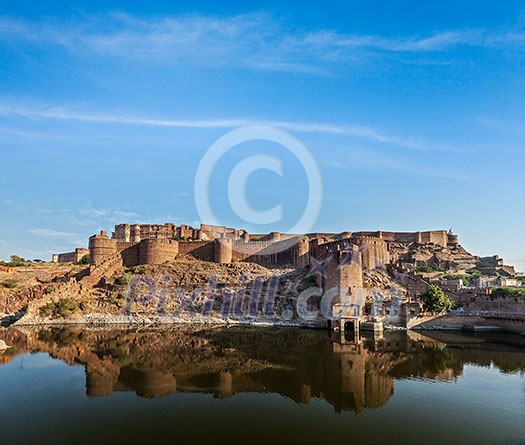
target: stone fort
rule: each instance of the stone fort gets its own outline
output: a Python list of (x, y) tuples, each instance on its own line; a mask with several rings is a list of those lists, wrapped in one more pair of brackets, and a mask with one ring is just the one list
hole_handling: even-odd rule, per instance
[(167, 223), (163, 225), (151, 224), (117, 224), (110, 238), (105, 230), (89, 238), (90, 274), (94, 282), (110, 269), (122, 266), (152, 265), (161, 264), (174, 259), (180, 255), (189, 255), (199, 260), (225, 264), (241, 261), (257, 263), (266, 267), (323, 268), (323, 273), (315, 274), (318, 286), (323, 289), (338, 289), (338, 310), (344, 311), (342, 318), (358, 318), (364, 304), (360, 297), (363, 286), (363, 272), (375, 269), (398, 260), (395, 246), (401, 244), (431, 244), (445, 248), (459, 245), (457, 236), (444, 230), (408, 233), (379, 231), (373, 232), (360, 232), (293, 234), (285, 234), (274, 232), (267, 234), (251, 234), (245, 231), (219, 226), (202, 224), (198, 229), (190, 226)]
[(354, 283), (358, 288), (362, 282), (362, 272), (380, 267), (397, 260), (396, 255), (391, 249), (391, 245), (412, 243), (431, 244), (445, 247), (459, 244), (457, 236), (444, 230), (408, 233), (379, 231), (373, 232), (313, 233), (301, 235), (274, 232), (267, 234), (251, 234), (246, 231), (220, 226), (202, 224), (200, 228), (168, 223), (163, 225), (151, 224), (117, 224), (110, 238), (105, 230), (89, 238), (89, 253), (92, 272), (116, 263), (127, 266), (160, 264), (174, 259), (179, 255), (188, 255), (200, 260), (224, 264), (241, 261), (257, 263), (267, 267), (280, 267), (289, 266), (298, 268), (310, 266), (316, 261), (326, 260), (332, 264), (327, 269), (325, 287), (340, 286), (344, 283)]
[[(309, 265), (312, 257), (319, 260), (333, 253), (355, 251), (357, 260), (365, 270), (380, 267), (391, 261), (390, 247), (391, 243), (407, 243), (433, 244), (445, 247), (458, 244), (458, 237), (443, 230), (411, 233), (378, 231), (374, 232), (313, 233), (302, 235), (273, 232), (268, 234), (250, 234), (246, 231), (220, 226), (202, 224), (200, 228), (168, 223), (163, 225), (155, 224), (117, 224), (110, 238), (105, 230), (89, 238), (89, 254), (92, 267), (96, 267), (112, 258), (118, 257), (124, 266), (159, 264), (172, 260), (178, 255), (190, 255), (200, 260), (221, 263), (228, 263), (236, 261), (254, 262), (266, 266), (285, 266), (304, 267)], [(71, 255), (61, 254), (58, 258), (70, 261)]]
[[(105, 276), (109, 275), (123, 266), (158, 265), (175, 259), (179, 256), (190, 256), (202, 261), (224, 264), (235, 262), (252, 262), (267, 267), (311, 268), (309, 275), (313, 275), (318, 286), (324, 292), (335, 290), (333, 311), (338, 313), (339, 320), (336, 329), (344, 330), (348, 321), (357, 329), (360, 315), (365, 303), (363, 273), (399, 261), (399, 245), (418, 244), (428, 244), (445, 248), (455, 248), (458, 244), (458, 236), (444, 230), (408, 233), (379, 231), (373, 232), (314, 233), (304, 234), (286, 234), (275, 232), (264, 234), (251, 234), (245, 231), (221, 226), (201, 224), (200, 228), (168, 223), (163, 225), (155, 224), (118, 224), (110, 237), (105, 230), (89, 238), (89, 249), (90, 267), (89, 275), (82, 279), (83, 284), (96, 284)], [(59, 254), (56, 261), (76, 259), (82, 253), (77, 250), (73, 254)]]
[(361, 254), (360, 261), (364, 269), (374, 269), (394, 260), (389, 246), (396, 244), (432, 244), (444, 247), (450, 247), (459, 244), (458, 236), (444, 230), (417, 232), (390, 232), (382, 231), (368, 232), (312, 233), (303, 235), (274, 232), (267, 234), (250, 234), (246, 231), (220, 226), (202, 224), (200, 228), (194, 228), (189, 225), (162, 224), (117, 224), (110, 238), (105, 230), (89, 238), (89, 249), (79, 248), (67, 253), (53, 254), (52, 261), (57, 263), (78, 262), (85, 256), (89, 256), (91, 265), (96, 267), (110, 259), (118, 257), (124, 266), (159, 264), (172, 260), (178, 255), (190, 255), (199, 260), (226, 263), (237, 261), (255, 262), (265, 266), (282, 266), (289, 265), (297, 267), (309, 266), (311, 257), (319, 260), (332, 253), (348, 251), (356, 247)]

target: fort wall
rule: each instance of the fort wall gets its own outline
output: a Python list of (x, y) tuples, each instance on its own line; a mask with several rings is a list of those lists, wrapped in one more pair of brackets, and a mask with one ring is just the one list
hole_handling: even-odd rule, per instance
[(229, 228), (224, 226), (201, 224), (200, 230), (202, 233), (204, 238), (212, 240), (218, 238), (226, 238), (234, 240), (240, 239), (246, 232), (243, 230), (238, 230), (233, 228)]
[(214, 245), (214, 241), (178, 241), (178, 253), (182, 255), (190, 255), (194, 257), (203, 261), (208, 261), (212, 262), (215, 261)]
[(450, 296), (459, 307), (468, 310), (491, 311), (497, 312), (502, 311), (511, 313), (516, 312), (525, 313), (525, 300), (523, 297), (512, 295), (499, 295), (486, 294), (477, 289), (466, 289)]
[(352, 242), (357, 245), (362, 253), (362, 264), (364, 270), (372, 270), (381, 267), (390, 261), (390, 257), (388, 249), (388, 245), (384, 240), (379, 238), (361, 235), (361, 236), (352, 236)]
[(447, 233), (444, 229), (440, 231), (420, 232), (419, 231), (420, 237), (419, 243), (431, 243), (445, 247), (448, 245), (448, 238)]
[(125, 242), (117, 241), (117, 253), (121, 255), (123, 265), (128, 266), (132, 266), (140, 264), (140, 245), (132, 242)]
[[(206, 239), (211, 239), (206, 232), (201, 229), (196, 229), (188, 225), (182, 225), (178, 226), (172, 223), (166, 223), (162, 225), (158, 224), (122, 224), (116, 225), (112, 237), (120, 241), (137, 243), (145, 239), (161, 239), (170, 240), (193, 239), (197, 240)], [(211, 228), (216, 226), (207, 226)]]
[[(124, 265), (155, 264), (173, 259), (178, 255), (191, 255), (200, 260), (222, 262), (241, 261), (254, 262), (264, 265), (292, 265), (296, 267), (305, 267), (309, 265), (311, 257), (319, 259), (351, 249), (356, 245), (361, 253), (361, 262), (363, 269), (369, 270), (381, 267), (390, 262), (389, 243), (432, 243), (444, 246), (457, 240), (456, 236), (443, 230), (437, 231), (406, 233), (378, 231), (374, 232), (343, 232), (339, 234), (324, 234), (316, 233), (305, 235), (284, 234), (277, 232), (266, 234), (249, 234), (245, 231), (219, 226), (202, 224), (200, 230), (184, 224), (179, 226), (169, 223), (163, 225), (151, 224), (116, 224), (112, 237), (108, 237), (105, 231), (90, 238), (89, 249), (93, 265), (98, 265), (108, 256), (120, 255)], [(69, 259), (73, 256), (69, 253), (62, 258)]]
[(139, 258), (140, 264), (161, 264), (167, 261), (173, 260), (178, 253), (178, 243), (167, 240), (159, 239), (147, 239), (140, 242), (139, 253)]
[(319, 239), (315, 238), (310, 244), (311, 255), (317, 259), (322, 259), (330, 254), (344, 250), (350, 247), (352, 243), (351, 239), (349, 238), (332, 241), (321, 244)]
[(77, 248), (72, 252), (62, 253), (53, 255), (52, 261), (56, 263), (76, 263), (80, 261), (85, 256), (89, 257), (90, 253), (89, 249), (81, 248)]
[[(385, 231), (367, 232), (355, 232), (352, 236), (370, 236), (378, 238), (388, 242), (405, 243), (432, 243), (446, 247), (449, 242), (449, 235), (446, 230), (439, 230), (435, 231), (415, 232), (389, 232)], [(451, 234), (451, 241), (457, 242), (457, 236)]]
[(310, 254), (317, 259), (321, 259), (333, 253), (350, 249), (353, 245), (357, 245), (362, 254), (362, 265), (365, 270), (372, 270), (376, 268), (381, 267), (390, 261), (390, 257), (387, 242), (380, 238), (356, 233), (349, 238), (343, 238), (321, 244), (319, 244), (319, 239), (315, 239), (310, 242)]
[(274, 233), (269, 240), (263, 241), (251, 241), (247, 242), (237, 241), (232, 243), (232, 260), (241, 261), (254, 262), (265, 265), (292, 265), (298, 267), (306, 267), (309, 263), (309, 239), (305, 236), (298, 236), (290, 237), (280, 241), (280, 236)]
[(269, 241), (251, 241), (246, 243), (238, 242), (232, 244), (232, 259), (236, 261), (247, 261), (263, 263), (263, 262), (272, 263), (277, 263), (277, 258), (274, 252), (277, 252), (277, 246)]

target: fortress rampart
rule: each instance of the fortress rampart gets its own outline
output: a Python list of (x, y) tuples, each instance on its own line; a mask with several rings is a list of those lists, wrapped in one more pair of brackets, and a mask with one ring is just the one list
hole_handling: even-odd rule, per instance
[(376, 268), (381, 267), (389, 262), (390, 258), (387, 242), (380, 238), (360, 235), (354, 235), (352, 238), (353, 243), (357, 245), (362, 253), (362, 265), (364, 270), (372, 270)]
[(52, 262), (57, 263), (76, 263), (83, 259), (87, 255), (89, 258), (90, 253), (89, 249), (81, 248), (76, 248), (74, 252), (70, 252), (58, 254), (54, 254), (52, 257)]
[(99, 235), (94, 235), (90, 237), (89, 242), (90, 260), (92, 265), (98, 265), (104, 262), (104, 260), (108, 258), (117, 254), (117, 241), (108, 237), (106, 231), (101, 231)]
[[(120, 260), (124, 266), (132, 266), (142, 264), (158, 264), (175, 259), (179, 255), (190, 255), (200, 260), (226, 264), (235, 261), (253, 262), (267, 266), (279, 266), (306, 267), (310, 265), (312, 259), (321, 260), (331, 256), (339, 261), (348, 251), (354, 251), (354, 261), (358, 256), (360, 270), (371, 270), (382, 267), (391, 261), (390, 243), (431, 243), (442, 246), (458, 243), (457, 236), (443, 230), (411, 233), (378, 231), (374, 232), (344, 232), (339, 234), (315, 233), (304, 235), (283, 234), (276, 232), (265, 234), (249, 234), (245, 231), (221, 226), (203, 225), (198, 229), (185, 225), (178, 226), (170, 223), (162, 225), (118, 224), (110, 239), (105, 230), (89, 239), (89, 253), (93, 267), (101, 264), (114, 255)], [(340, 277), (337, 282), (349, 281)]]
[(376, 268), (381, 267), (390, 261), (390, 257), (388, 247), (388, 243), (383, 239), (359, 233), (356, 233), (347, 238), (343, 238), (319, 244), (319, 238), (314, 238), (310, 243), (310, 250), (312, 255), (316, 258), (323, 258), (330, 254), (346, 250), (355, 245), (358, 247), (361, 254), (361, 263), (364, 270), (372, 270)]
[(179, 246), (177, 242), (171, 242), (167, 240), (159, 239), (148, 239), (140, 241), (139, 254), (139, 260), (140, 264), (161, 264), (175, 258), (179, 251)]
[(215, 261), (214, 246), (214, 241), (178, 241), (179, 249), (179, 254), (190, 255), (198, 259), (205, 261)]
[(369, 236), (381, 239), (388, 242), (403, 243), (405, 244), (412, 243), (426, 244), (431, 243), (445, 247), (452, 244), (459, 244), (458, 236), (444, 230), (438, 230), (436, 231), (414, 232), (388, 232), (384, 231), (368, 232), (357, 232), (352, 235), (355, 236)]

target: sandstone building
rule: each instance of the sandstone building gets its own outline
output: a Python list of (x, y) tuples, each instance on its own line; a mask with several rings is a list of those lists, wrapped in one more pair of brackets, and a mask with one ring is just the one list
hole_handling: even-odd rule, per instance
[(442, 230), (437, 231), (406, 233), (377, 231), (373, 232), (314, 233), (303, 235), (274, 233), (264, 234), (250, 234), (245, 231), (222, 226), (202, 225), (197, 229), (187, 225), (176, 225), (168, 223), (163, 225), (143, 224), (117, 224), (110, 238), (105, 230), (89, 239), (89, 253), (92, 266), (96, 267), (111, 258), (119, 258), (125, 267), (143, 264), (159, 264), (173, 259), (178, 255), (191, 255), (200, 260), (227, 263), (234, 261), (243, 261), (254, 262), (269, 266), (291, 265), (297, 267), (304, 267), (310, 265), (310, 258), (320, 259), (336, 252), (350, 251), (356, 247), (360, 255), (359, 262), (365, 270), (380, 267), (391, 262), (390, 245), (396, 243), (411, 243), (432, 244), (444, 247), (458, 244), (457, 236)]

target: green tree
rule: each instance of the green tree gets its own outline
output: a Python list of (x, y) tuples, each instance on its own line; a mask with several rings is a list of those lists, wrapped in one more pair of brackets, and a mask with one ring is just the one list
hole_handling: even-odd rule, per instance
[(88, 255), (84, 255), (77, 263), (79, 265), (86, 265), (90, 264), (90, 259)]
[(17, 255), (11, 255), (10, 260), (11, 258), (11, 264), (14, 265), (21, 265), (24, 263), (25, 259)]
[(456, 280), (460, 279), (463, 281), (463, 285), (466, 286), (470, 286), (472, 278), (470, 275), (462, 274), (446, 274), (442, 277), (445, 279)]
[(438, 314), (449, 310), (453, 308), (455, 304), (444, 292), (441, 288), (435, 285), (430, 285), (424, 293), (419, 296), (424, 304), (425, 310), (433, 314)]

